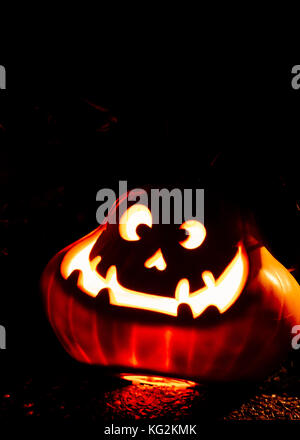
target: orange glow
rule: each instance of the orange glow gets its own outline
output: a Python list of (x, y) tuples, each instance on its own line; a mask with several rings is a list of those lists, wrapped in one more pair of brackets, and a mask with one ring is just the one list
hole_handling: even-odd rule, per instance
[(178, 306), (184, 303), (189, 305), (194, 318), (200, 316), (206, 308), (212, 305), (216, 306), (220, 313), (224, 313), (237, 300), (245, 285), (248, 274), (248, 258), (243, 243), (239, 243), (236, 255), (218, 279), (215, 280), (212, 273), (208, 271), (203, 272), (202, 276), (205, 286), (195, 292), (190, 292), (188, 279), (181, 279), (176, 286), (174, 298), (167, 297), (130, 290), (120, 285), (117, 279), (117, 271), (116, 266), (110, 266), (104, 279), (95, 269), (102, 258), (98, 256), (90, 262), (89, 257), (92, 248), (104, 229), (98, 229), (75, 244), (65, 255), (61, 264), (61, 274), (66, 280), (76, 269), (80, 273), (78, 278), (77, 285), (81, 290), (91, 296), (96, 297), (101, 290), (105, 288), (109, 289), (109, 298), (112, 305), (135, 308), (157, 312), (177, 317)]
[(202, 278), (207, 287), (214, 287), (215, 285), (215, 279), (213, 275), (210, 271), (204, 271), (202, 274)]
[(134, 384), (144, 384), (162, 387), (187, 388), (197, 386), (197, 382), (182, 379), (178, 379), (166, 377), (147, 375), (120, 374), (120, 377), (125, 380), (131, 381)]
[[(152, 404), (154, 393), (157, 392), (157, 409), (164, 395), (184, 396), (198, 394), (195, 388), (184, 388), (177, 380), (186, 379), (199, 384), (261, 380), (273, 372), (290, 348), (290, 329), (300, 321), (300, 288), (296, 280), (270, 253), (263, 245), (253, 246), (245, 226), (244, 241), (238, 244), (223, 273), (218, 272), (199, 255), (194, 256), (193, 267), (188, 267), (188, 260), (169, 261), (161, 242), (142, 259), (139, 259), (142, 271), (150, 272), (144, 268), (144, 262), (160, 248), (168, 268), (164, 272), (157, 272), (158, 277), (170, 273), (170, 278), (176, 281), (169, 293), (169, 297), (158, 296), (159, 290), (152, 290), (155, 295), (138, 292), (124, 288), (126, 281), (121, 283), (121, 270), (125, 280), (126, 271), (132, 265), (127, 273), (134, 273), (134, 259), (146, 252), (150, 240), (142, 246), (143, 238), (135, 245), (129, 245), (129, 254), (125, 253), (127, 246), (119, 246), (119, 224), (110, 229), (109, 220), (87, 236), (71, 244), (59, 252), (49, 262), (41, 277), (41, 289), (47, 318), (66, 352), (80, 362), (106, 367), (112, 374), (124, 373), (122, 377), (135, 383), (145, 383), (146, 385), (135, 386), (128, 382), (128, 386), (121, 387), (120, 393), (116, 394), (115, 404), (121, 399), (120, 408), (123, 410), (132, 405), (138, 409), (142, 393), (138, 390), (150, 390), (144, 400), (144, 409)], [(191, 309), (191, 321), (179, 319), (179, 304), (188, 304)], [(193, 288), (188, 275), (176, 275), (176, 269), (184, 264), (185, 273), (193, 273), (200, 281)], [(214, 305), (224, 314), (203, 316), (205, 308)], [(99, 274), (99, 267), (107, 258), (112, 258), (106, 272)], [(101, 308), (102, 302), (97, 300), (107, 296), (112, 305), (106, 306), (106, 300)], [(163, 407), (175, 404), (174, 400), (163, 402)], [(182, 248), (180, 254), (194, 254)], [(215, 249), (208, 249), (210, 260)], [(167, 388), (179, 385), (183, 389)], [(171, 261), (174, 261), (175, 267), (171, 268)], [(206, 241), (211, 232), (207, 231)], [(153, 312), (143, 312), (142, 308)], [(107, 293), (100, 289), (107, 288)], [(126, 397), (129, 404), (124, 403)], [(189, 313), (184, 314), (189, 319)]]
[(185, 248), (188, 249), (194, 249), (200, 246), (203, 242), (206, 236), (206, 230), (203, 224), (195, 220), (191, 220), (184, 222), (180, 227), (180, 229), (184, 229), (189, 233), (188, 237), (184, 240), (179, 243)]
[(120, 234), (122, 238), (128, 241), (138, 241), (140, 238), (136, 231), (137, 227), (141, 224), (145, 224), (151, 228), (152, 226), (152, 216), (150, 210), (146, 206), (139, 204), (135, 204), (126, 210), (126, 212), (122, 216), (120, 220), (119, 228)]
[(166, 269), (167, 265), (163, 256), (161, 249), (158, 249), (153, 256), (146, 260), (145, 264), (143, 265), (147, 268), (149, 268), (156, 267), (158, 270), (162, 271)]
[(72, 272), (78, 269), (80, 270), (77, 285), (81, 290), (90, 295), (96, 297), (100, 290), (106, 286), (106, 284), (101, 277), (96, 271), (97, 264), (101, 261), (101, 257), (96, 257), (91, 263), (89, 257), (91, 250), (104, 229), (97, 229), (85, 237), (73, 246), (65, 255), (61, 264), (61, 274), (66, 279), (70, 276)]

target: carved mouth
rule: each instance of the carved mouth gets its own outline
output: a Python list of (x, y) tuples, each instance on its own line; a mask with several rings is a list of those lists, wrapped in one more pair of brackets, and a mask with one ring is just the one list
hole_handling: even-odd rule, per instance
[(146, 310), (173, 316), (177, 316), (179, 304), (189, 304), (194, 318), (200, 316), (208, 306), (216, 306), (221, 314), (230, 308), (240, 295), (246, 283), (249, 269), (248, 257), (243, 243), (239, 242), (237, 252), (232, 260), (216, 281), (211, 271), (203, 271), (202, 276), (205, 286), (191, 293), (188, 279), (181, 279), (176, 286), (174, 298), (166, 297), (127, 289), (118, 282), (116, 265), (110, 266), (105, 278), (97, 272), (96, 268), (101, 260), (100, 256), (95, 257), (91, 262), (89, 258), (90, 253), (95, 243), (104, 229), (97, 229), (74, 245), (65, 255), (61, 264), (61, 274), (66, 280), (74, 270), (79, 270), (77, 285), (80, 289), (92, 297), (96, 297), (104, 289), (108, 289), (110, 304), (120, 306)]

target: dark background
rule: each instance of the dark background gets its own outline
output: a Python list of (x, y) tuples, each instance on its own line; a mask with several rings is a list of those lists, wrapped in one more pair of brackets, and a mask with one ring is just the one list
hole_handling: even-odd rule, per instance
[[(5, 416), (25, 417), (30, 411), (29, 401), (34, 403), (33, 415), (42, 414), (56, 418), (65, 414), (53, 405), (54, 397), (45, 391), (57, 386), (60, 390), (60, 399), (75, 400), (74, 383), (80, 388), (78, 406), (86, 408), (80, 400), (88, 401), (97, 394), (92, 386), (87, 387), (86, 378), (98, 385), (99, 395), (119, 388), (120, 384), (113, 379), (99, 379), (98, 372), (78, 365), (63, 352), (44, 315), (38, 285), (41, 272), (51, 257), (59, 250), (96, 227), (96, 192), (103, 187), (118, 188), (119, 179), (127, 180), (130, 187), (151, 183), (183, 184), (220, 187), (254, 212), (265, 241), (272, 252), (299, 279), (298, 231), (299, 207), (299, 165), (297, 154), (299, 139), (299, 92), (291, 88), (291, 68), (300, 62), (290, 44), (260, 43), (254, 46), (234, 47), (219, 41), (213, 49), (202, 45), (196, 51), (184, 46), (179, 56), (169, 53), (168, 47), (160, 47), (161, 53), (128, 47), (116, 51), (108, 49), (69, 58), (52, 52), (43, 58), (38, 55), (19, 62), (0, 61), (7, 68), (7, 90), (0, 93), (1, 179), (1, 266), (3, 282), (1, 296), (1, 323), (7, 329), (7, 350), (1, 350), (2, 391), (13, 396), (1, 407)], [(296, 353), (292, 353), (283, 380), (290, 376), (295, 377), (299, 363)], [(192, 405), (187, 418), (196, 417), (196, 410)], [(228, 405), (221, 406), (221, 417), (228, 412)], [(122, 420), (122, 410), (116, 410), (116, 420)], [(81, 415), (90, 416), (88, 409), (81, 409)], [(72, 406), (71, 417), (80, 413)], [(10, 242), (8, 246), (8, 219), (10, 224)], [(8, 266), (8, 247), (11, 261)]]

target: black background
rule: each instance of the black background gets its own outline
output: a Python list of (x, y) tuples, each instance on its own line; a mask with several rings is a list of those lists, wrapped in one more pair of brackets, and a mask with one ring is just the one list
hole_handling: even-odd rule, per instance
[[(293, 51), (292, 40), (278, 42), (270, 39), (237, 44), (238, 35), (231, 42), (220, 39), (209, 47), (204, 41), (196, 47), (180, 43), (172, 52), (168, 44), (146, 47), (119, 42), (111, 49), (102, 40), (95, 49), (70, 56), (66, 49), (60, 57), (53, 49), (41, 56), (42, 51), (13, 61), (0, 60), (7, 68), (7, 91), (1, 91), (1, 229), (1, 267), (4, 280), (1, 295), (1, 323), (7, 329), (7, 350), (1, 350), (1, 379), (5, 378), (5, 387), (21, 384), (30, 376), (46, 381), (54, 374), (64, 374), (76, 366), (61, 349), (45, 318), (38, 286), (40, 274), (51, 256), (68, 244), (96, 227), (96, 192), (103, 187), (118, 188), (119, 179), (127, 180), (131, 187), (152, 183), (190, 184), (203, 186), (209, 182), (233, 192), (240, 202), (254, 211), (267, 244), (277, 258), (289, 268), (293, 267), (299, 280), (299, 261), (297, 241), (299, 209), (296, 204), (299, 193), (299, 165), (297, 159), (299, 144), (299, 92), (291, 88), (292, 66), (299, 63), (299, 51)], [(8, 214), (7, 208), (8, 198), (10, 206), (9, 217), (10, 222), (9, 267), (6, 254), (8, 246), (7, 222)]]

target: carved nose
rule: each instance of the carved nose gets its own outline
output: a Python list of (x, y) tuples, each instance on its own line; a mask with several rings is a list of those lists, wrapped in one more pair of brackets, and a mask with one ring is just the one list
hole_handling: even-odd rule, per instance
[(162, 271), (166, 269), (167, 265), (162, 253), (161, 249), (158, 249), (149, 259), (148, 258), (144, 264), (145, 267), (151, 269), (149, 268), (156, 267), (158, 270)]

